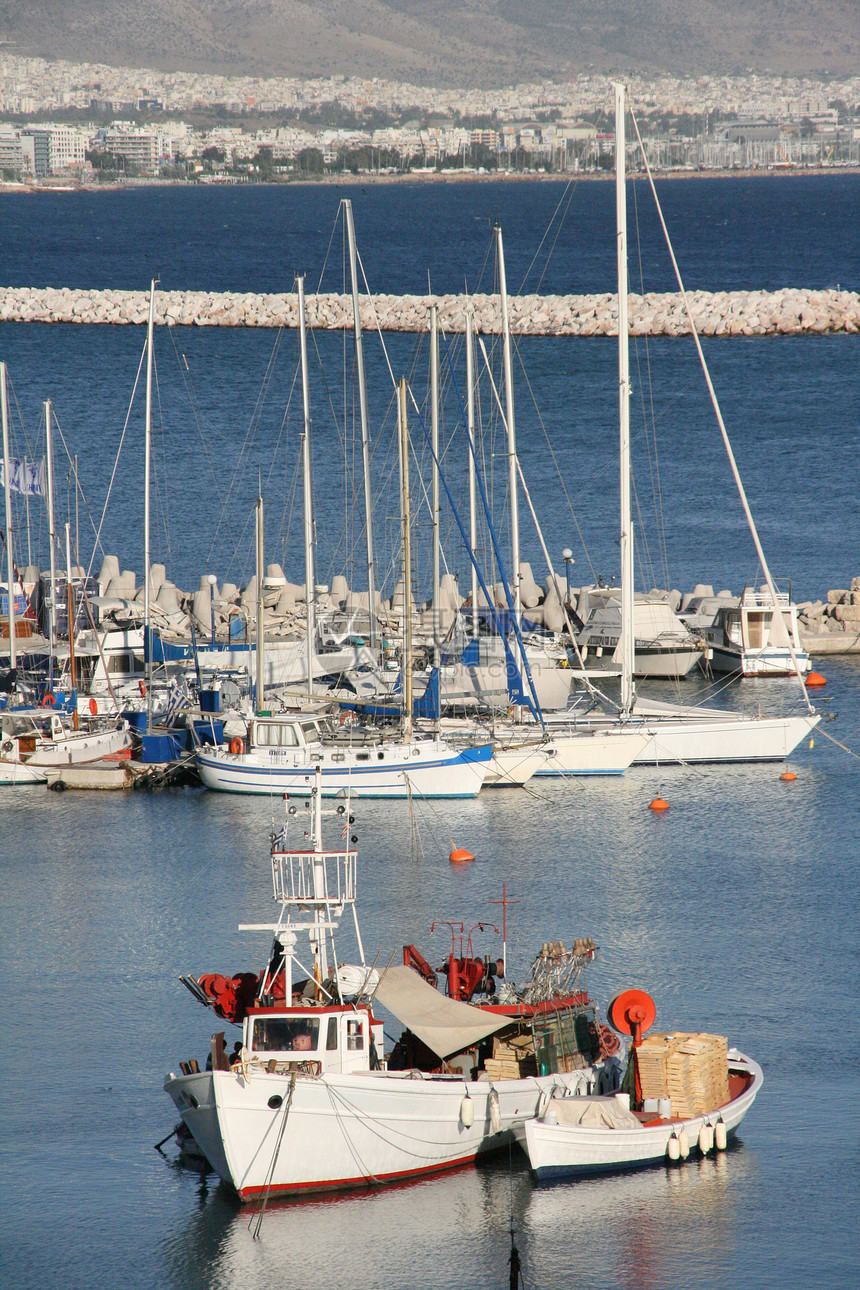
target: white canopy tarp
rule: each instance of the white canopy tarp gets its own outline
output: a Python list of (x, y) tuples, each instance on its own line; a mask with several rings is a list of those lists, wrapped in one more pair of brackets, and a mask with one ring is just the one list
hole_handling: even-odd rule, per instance
[(485, 1011), (469, 1004), (450, 999), (421, 978), (413, 969), (405, 966), (396, 966), (388, 969), (384, 974), (374, 997), (417, 1037), (442, 1059), (467, 1047), (510, 1024), (510, 1017)]

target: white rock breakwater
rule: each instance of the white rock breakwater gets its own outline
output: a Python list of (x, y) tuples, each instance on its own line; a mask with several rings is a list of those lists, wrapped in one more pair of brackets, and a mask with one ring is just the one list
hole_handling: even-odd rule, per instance
[[(860, 333), (860, 295), (856, 292), (786, 288), (778, 291), (694, 292), (688, 296), (699, 333), (720, 336), (843, 332)], [(140, 325), (148, 320), (148, 292), (9, 287), (0, 289), (0, 321)], [(299, 326), (296, 294), (217, 293), (170, 291), (157, 293), (155, 319), (158, 325), (293, 328)], [(498, 296), (379, 296), (361, 298), (362, 326), (389, 331), (413, 332), (427, 330), (430, 304), (438, 305), (441, 326), (450, 333), (464, 332), (466, 308), (472, 308), (477, 329), (489, 334), (502, 330)], [(525, 296), (510, 299), (511, 327), (516, 334), (593, 336), (617, 334), (615, 295)], [(630, 297), (631, 332), (635, 335), (678, 336), (690, 333), (683, 302), (679, 292)], [(352, 327), (352, 297), (334, 294), (307, 297), (308, 323), (312, 328), (338, 330)]]

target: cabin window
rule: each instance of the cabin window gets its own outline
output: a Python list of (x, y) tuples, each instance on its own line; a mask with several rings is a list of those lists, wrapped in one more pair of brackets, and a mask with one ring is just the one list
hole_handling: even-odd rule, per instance
[(356, 753), (356, 761), (369, 761), (371, 756), (367, 753)]
[(258, 724), (256, 728), (256, 741), (259, 746), (272, 747), (298, 747), (298, 737), (293, 724)]
[(326, 1047), (326, 1051), (336, 1051), (338, 1047), (338, 1020), (337, 1016), (330, 1016), (328, 1020)]
[(364, 1047), (364, 1037), (362, 1031), (361, 1020), (356, 1018), (347, 1020), (347, 1049), (350, 1051), (362, 1051)]
[(301, 728), (304, 734), (306, 741), (316, 741), (319, 737), (319, 730), (316, 723), (311, 723), (301, 722)]
[(254, 1018), (252, 1045), (253, 1051), (279, 1052), (314, 1051), (318, 1048), (320, 1024), (319, 1019), (309, 1019), (301, 1017)]

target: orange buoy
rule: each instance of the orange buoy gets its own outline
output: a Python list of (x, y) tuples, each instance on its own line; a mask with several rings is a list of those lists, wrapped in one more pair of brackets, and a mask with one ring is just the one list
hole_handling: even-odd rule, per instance
[(780, 775), (780, 779), (787, 782), (796, 780), (797, 776), (795, 772), (787, 770)]
[(452, 864), (467, 863), (473, 861), (475, 858), (473, 854), (462, 848), (456, 848), (449, 854), (449, 859)]
[(649, 809), (655, 812), (662, 812), (669, 809), (669, 804), (666, 800), (659, 796), (656, 796), (649, 804)]
[(815, 671), (810, 672), (805, 681), (805, 686), (812, 688), (823, 686), (827, 684), (826, 678), (821, 674)]
[(97, 701), (94, 697), (89, 699), (89, 708), (90, 712), (93, 716), (97, 715), (98, 711), (98, 706)]

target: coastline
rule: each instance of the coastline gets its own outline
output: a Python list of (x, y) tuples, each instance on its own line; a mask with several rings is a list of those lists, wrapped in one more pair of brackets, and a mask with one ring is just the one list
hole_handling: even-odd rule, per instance
[[(544, 172), (484, 172), (451, 170), (431, 173), (408, 172), (400, 174), (347, 173), (319, 176), (287, 176), (275, 181), (243, 181), (239, 179), (165, 179), (143, 176), (101, 183), (62, 179), (27, 182), (0, 181), (0, 194), (9, 193), (43, 194), (48, 193), (115, 193), (148, 187), (205, 188), (265, 187), (272, 188), (299, 185), (305, 187), (358, 187), (396, 184), (499, 183), (545, 183), (614, 182), (614, 173), (597, 171), (548, 173)], [(796, 179), (813, 176), (860, 175), (860, 163), (813, 167), (781, 166), (740, 169), (679, 169), (652, 171), (655, 181), (694, 179), (755, 179), (777, 177)], [(648, 181), (644, 171), (630, 173), (629, 179)]]

